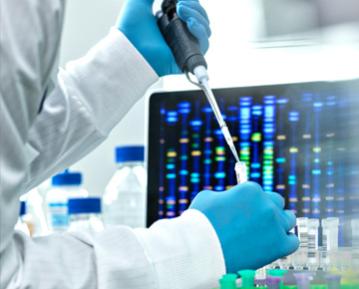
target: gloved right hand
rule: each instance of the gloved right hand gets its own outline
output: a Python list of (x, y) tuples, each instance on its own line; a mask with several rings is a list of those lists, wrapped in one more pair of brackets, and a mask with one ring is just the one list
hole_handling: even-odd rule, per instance
[(224, 256), (227, 272), (236, 272), (240, 270), (249, 269), (255, 270), (296, 251), (299, 246), (299, 241), (296, 235), (288, 233), (296, 224), (296, 216), (290, 211), (284, 211), (285, 200), (278, 194), (274, 193), (265, 193), (259, 185), (251, 182), (248, 182), (224, 192), (203, 191), (196, 196), (190, 207), (201, 211), (209, 220), (213, 226), (219, 238)]
[[(156, 18), (153, 14), (152, 7), (154, 0), (127, 0), (124, 4), (118, 20), (117, 27), (131, 42), (153, 68), (159, 76), (162, 76), (182, 73), (178, 67), (171, 51), (164, 39), (158, 27)], [(209, 38), (211, 33), (208, 16), (205, 10), (200, 4), (198, 0), (178, 0), (177, 5), (177, 14), (187, 25), (190, 32), (198, 39), (200, 47), (202, 53), (205, 54), (209, 47)]]

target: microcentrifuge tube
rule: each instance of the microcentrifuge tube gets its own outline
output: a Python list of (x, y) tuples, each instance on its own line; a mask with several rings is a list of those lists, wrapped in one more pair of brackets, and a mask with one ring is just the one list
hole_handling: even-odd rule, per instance
[(333, 251), (338, 249), (339, 235), (339, 218), (333, 218), (327, 218), (322, 220), (322, 238), (323, 248), (324, 252), (328, 252)]
[(319, 234), (319, 223), (320, 225), (319, 219), (308, 219), (308, 260), (311, 265), (316, 264), (318, 261), (318, 254)]

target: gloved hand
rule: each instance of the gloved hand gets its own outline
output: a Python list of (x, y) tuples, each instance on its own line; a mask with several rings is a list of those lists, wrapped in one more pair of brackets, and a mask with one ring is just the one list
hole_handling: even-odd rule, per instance
[(198, 194), (191, 204), (191, 208), (198, 210), (205, 214), (213, 226), (219, 238), (222, 248), (226, 265), (227, 271), (233, 273), (245, 269), (257, 269), (266, 265), (297, 250), (299, 246), (299, 241), (296, 235), (288, 233), (296, 225), (296, 216), (290, 211), (284, 211), (284, 200), (279, 194), (273, 193), (265, 193), (258, 184), (248, 182), (235, 187), (225, 192), (219, 192), (205, 191)]
[[(159, 76), (163, 76), (173, 74), (179, 74), (181, 72), (177, 65), (170, 49), (166, 43), (157, 25), (156, 18), (153, 14), (152, 8), (153, 0), (127, 0), (125, 3), (120, 15), (117, 26), (144, 57), (156, 72)], [(180, 18), (187, 23), (189, 30), (199, 41), (201, 50), (204, 54), (208, 50), (209, 44), (208, 40), (211, 34), (208, 17), (206, 12), (197, 0), (178, 0), (177, 9), (177, 13)]]

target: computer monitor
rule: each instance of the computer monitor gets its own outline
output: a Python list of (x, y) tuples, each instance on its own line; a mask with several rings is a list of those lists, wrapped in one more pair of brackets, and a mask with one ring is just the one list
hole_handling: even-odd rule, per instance
[[(215, 89), (214, 92), (236, 144), (241, 160), (248, 165), (249, 179), (260, 184), (266, 192), (276, 191), (286, 198), (288, 208), (297, 212), (298, 216), (321, 218), (336, 216), (349, 216), (357, 214), (359, 209), (359, 79), (349, 81), (300, 83), (222, 89)], [(176, 217), (186, 210), (197, 193), (203, 190), (223, 191), (237, 185), (234, 170), (235, 161), (227, 147), (212, 111), (201, 91), (178, 91), (152, 94), (149, 101), (148, 160), (148, 206), (147, 214), (148, 226), (158, 219)]]

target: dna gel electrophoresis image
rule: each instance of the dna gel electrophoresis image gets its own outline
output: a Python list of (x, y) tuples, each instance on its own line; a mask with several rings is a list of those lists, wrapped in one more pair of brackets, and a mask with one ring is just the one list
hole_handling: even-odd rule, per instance
[[(332, 84), (318, 83), (217, 90), (215, 93), (240, 155), (241, 160), (247, 164), (250, 180), (261, 184), (266, 192), (278, 192), (287, 199), (287, 206), (301, 216), (320, 218), (358, 214), (359, 199), (359, 92), (354, 89), (347, 89), (348, 83)], [(234, 167), (235, 163), (216, 122), (212, 111), (201, 92), (194, 91), (154, 95), (150, 105), (150, 133), (153, 140), (149, 148), (152, 157), (149, 161), (149, 179), (150, 201), (157, 202), (156, 209), (157, 218), (171, 218), (177, 216), (187, 209), (192, 199), (202, 190), (224, 191), (236, 185)]]

